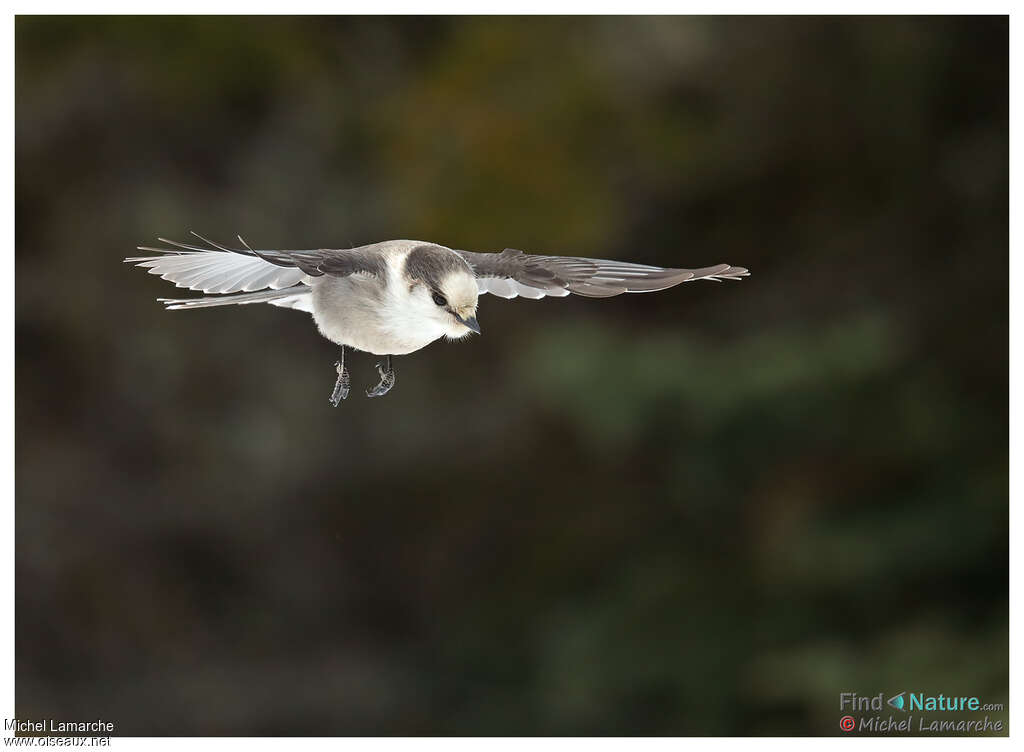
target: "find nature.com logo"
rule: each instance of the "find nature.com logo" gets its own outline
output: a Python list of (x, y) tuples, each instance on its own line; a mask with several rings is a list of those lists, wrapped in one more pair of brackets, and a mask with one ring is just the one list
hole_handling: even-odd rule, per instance
[[(852, 692), (840, 692), (840, 710), (869, 714), (883, 711), (883, 702), (900, 713), (916, 711), (929, 712), (958, 712), (1003, 711), (1004, 705), (991, 703), (983, 704), (977, 696), (930, 695), (904, 691), (885, 699), (885, 692), (872, 696), (860, 696)], [(858, 719), (848, 714), (840, 717), (839, 726), (843, 732), (863, 731), (874, 732), (910, 732), (914, 715), (883, 718), (879, 715), (867, 715)], [(961, 720), (928, 720), (919, 714), (917, 732), (999, 732), (1003, 730), (1003, 720), (991, 720), (987, 714), (983, 719)]]

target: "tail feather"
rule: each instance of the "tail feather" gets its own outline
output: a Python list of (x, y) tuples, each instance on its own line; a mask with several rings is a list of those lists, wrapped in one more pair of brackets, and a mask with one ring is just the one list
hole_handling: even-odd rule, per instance
[(309, 294), (311, 290), (308, 286), (301, 284), (289, 288), (274, 290), (265, 290), (249, 293), (185, 299), (173, 299), (159, 298), (159, 302), (163, 303), (167, 310), (183, 310), (230, 305), (241, 305), (253, 303), (270, 303), (274, 305), (312, 312), (311, 301)]

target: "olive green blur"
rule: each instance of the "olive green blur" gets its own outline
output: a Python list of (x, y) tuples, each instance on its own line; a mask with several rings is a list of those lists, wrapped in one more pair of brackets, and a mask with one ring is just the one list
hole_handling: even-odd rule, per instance
[[(926, 692), (1008, 703), (1008, 23), (1006, 18), (215, 18), (20, 17), (16, 22), (16, 703), (18, 718), (111, 721), (125, 735), (839, 735), (839, 693)], [(521, 250), (694, 268), (726, 261), (752, 270), (743, 282), (685, 284), (670, 291), (605, 299), (480, 300), (481, 335), (395, 359), (397, 386), (382, 400), (362, 396), (377, 380), (374, 356), (350, 354), (353, 395), (336, 410), (329, 405), (338, 351), (302, 312), (259, 306), (166, 313), (154, 299), (185, 292), (120, 261), (159, 236), (185, 240), (190, 228), (215, 240), (271, 248), (344, 247), (403, 237), (477, 251)]]

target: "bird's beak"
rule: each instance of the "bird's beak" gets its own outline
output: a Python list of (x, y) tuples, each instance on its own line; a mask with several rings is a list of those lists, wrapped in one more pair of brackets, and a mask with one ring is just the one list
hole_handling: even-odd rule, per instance
[(475, 315), (467, 317), (457, 316), (458, 319), (462, 324), (475, 333), (480, 334), (481, 332), (477, 319)]

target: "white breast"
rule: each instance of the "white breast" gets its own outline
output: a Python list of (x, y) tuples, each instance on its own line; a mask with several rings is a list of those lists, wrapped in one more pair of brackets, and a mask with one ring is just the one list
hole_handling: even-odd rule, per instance
[(360, 273), (347, 277), (333, 277), (329, 275), (311, 278), (313, 316), (322, 335), (335, 343), (379, 355), (403, 355), (419, 350), (444, 335), (443, 328), (420, 314), (414, 305), (405, 282), (400, 279), (407, 249), (388, 255), (388, 282), (385, 286), (378, 277)]

